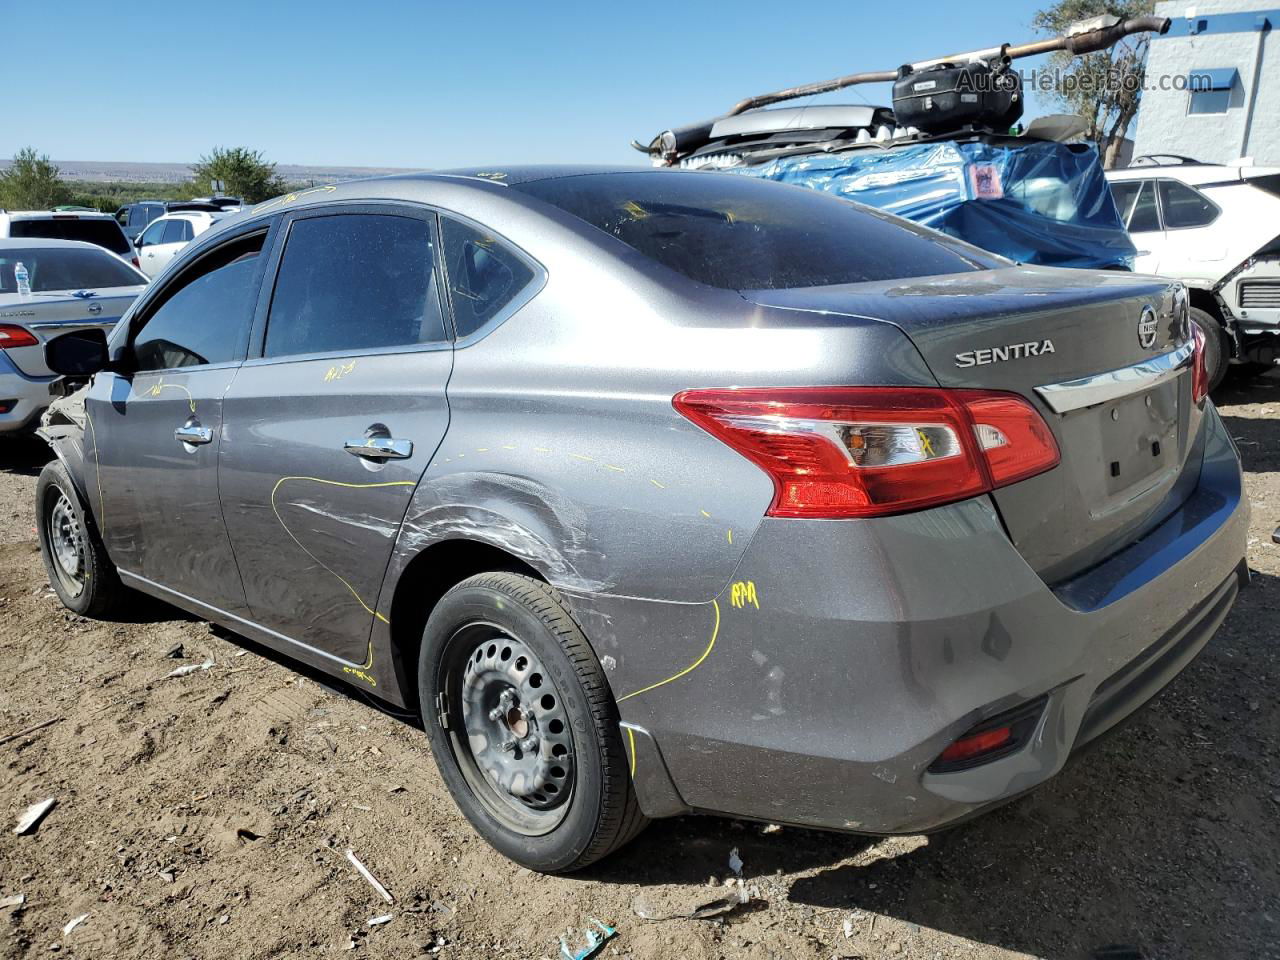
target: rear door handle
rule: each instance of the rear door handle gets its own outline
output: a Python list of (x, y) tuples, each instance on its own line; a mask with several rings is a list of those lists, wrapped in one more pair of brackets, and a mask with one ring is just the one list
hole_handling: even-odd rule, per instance
[(213, 440), (213, 429), (195, 424), (188, 424), (176, 429), (174, 435), (178, 441), (189, 444), (207, 444)]
[(354, 456), (380, 460), (395, 459), (406, 459), (412, 456), (413, 444), (410, 440), (378, 436), (346, 440), (343, 449)]

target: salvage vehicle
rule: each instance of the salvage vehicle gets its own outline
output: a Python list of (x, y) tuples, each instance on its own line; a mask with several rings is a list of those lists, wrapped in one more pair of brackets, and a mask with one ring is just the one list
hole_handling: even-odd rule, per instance
[[(861, 202), (947, 233), (1022, 263), (1131, 271), (1136, 250), (1116, 212), (1095, 147), (1079, 140), (1086, 127), (1077, 117), (1039, 117), (1024, 129), (1015, 127), (1024, 106), (1021, 77), (1011, 66), (1016, 59), (1058, 50), (1080, 56), (1106, 48), (1132, 33), (1168, 32), (1168, 18), (1148, 16), (1125, 20), (1103, 15), (1074, 25), (1062, 36), (1015, 46), (1006, 44), (881, 71), (864, 72), (744, 99), (720, 117), (663, 131), (646, 144), (631, 143), (657, 166), (694, 170), (720, 170), (804, 186)], [(818, 104), (766, 108), (772, 105), (870, 83), (893, 82), (893, 106)]]
[(88, 242), (104, 249), (135, 267), (139, 266), (136, 256), (120, 225), (112, 215), (99, 212), (42, 210), (10, 211), (0, 209), (0, 239), (55, 239)]
[(146, 286), (147, 278), (133, 267), (94, 244), (69, 240), (0, 239), (0, 436), (21, 433), (33, 428), (51, 400), (50, 384), (58, 378), (45, 364), (44, 347), (46, 340), (70, 331), (88, 329), (109, 330)]
[(444, 782), (479, 833), (507, 856), (538, 871), (574, 871), (618, 848), (650, 819), (695, 811), (876, 834), (932, 831), (1030, 790), (1167, 684), (1211, 638), (1245, 581), (1246, 504), (1237, 454), (1206, 392), (1200, 340), (1181, 283), (1123, 273), (1020, 266), (937, 232), (815, 191), (724, 174), (636, 169), (528, 167), (400, 176), (318, 188), (262, 204), (198, 237), (112, 330), (67, 334), (47, 346), (51, 368), (88, 381), (74, 413), (52, 408), (42, 433), (58, 455), (37, 481), (37, 530), (51, 585), (69, 610), (101, 617), (134, 589), (166, 600), (421, 716)]
[(223, 218), (227, 214), (204, 211), (189, 211), (167, 213), (153, 221), (133, 242), (143, 272), (154, 279), (184, 246)]
[(1179, 279), (1189, 288), (1192, 319), (1206, 335), (1206, 362), (1212, 390), (1235, 363), (1245, 373), (1268, 371), (1280, 356), (1280, 168), (1209, 164), (1179, 156), (1137, 157), (1129, 168), (1109, 171), (1106, 176), (1126, 226), (1139, 248), (1136, 269)]

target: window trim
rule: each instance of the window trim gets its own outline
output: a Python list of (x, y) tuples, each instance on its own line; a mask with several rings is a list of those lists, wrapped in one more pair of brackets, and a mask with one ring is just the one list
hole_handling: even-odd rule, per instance
[[(540, 294), (548, 281), (548, 272), (542, 264), (502, 234), (471, 218), (442, 209), (438, 215), (438, 231), (440, 239), (441, 268), (445, 276), (445, 291), (448, 309), (450, 327), (456, 348), (464, 349), (482, 340)], [(517, 295), (485, 323), (464, 337), (458, 337), (454, 314), (452, 285), (448, 275), (448, 264), (445, 256), (443, 220), (448, 217), (472, 229), (492, 236), (532, 270), (533, 275)]]
[[(1127, 183), (1137, 183), (1139, 188), (1136, 200), (1140, 200), (1143, 190), (1149, 187), (1152, 191), (1156, 216), (1156, 227), (1151, 230), (1137, 231), (1144, 234), (1164, 232), (1163, 216), (1160, 204), (1159, 193), (1155, 179), (1145, 177), (1121, 181)], [(1137, 202), (1123, 224), (1127, 233), (1133, 232), (1130, 226), (1133, 216), (1137, 211)]]
[(250, 321), (231, 359), (217, 363), (155, 369), (146, 371), (130, 369), (128, 376), (174, 372), (191, 372), (221, 369), (238, 366), (244, 362), (252, 330), (260, 310), (267, 255), (272, 245), (272, 236), (278, 224), (274, 217), (242, 224), (234, 233), (218, 237), (217, 241), (200, 246), (189, 261), (162, 284), (144, 292), (134, 303), (114, 329), (109, 342), (110, 357), (114, 363), (131, 356), (136, 335), (171, 296), (198, 276), (201, 264), (228, 246), (259, 234), (263, 235), (263, 246), (258, 255), (258, 268), (253, 281), (257, 286), (257, 296)]
[[(1165, 231), (1176, 230), (1191, 230), (1204, 229), (1215, 223), (1222, 216), (1222, 208), (1202, 191), (1191, 185), (1171, 177), (1152, 178), (1160, 217), (1161, 229)], [(1173, 227), (1169, 225), (1164, 212), (1164, 201), (1159, 184), (1163, 182), (1174, 183), (1191, 191), (1212, 207), (1215, 212), (1212, 218), (1203, 223), (1193, 225)]]

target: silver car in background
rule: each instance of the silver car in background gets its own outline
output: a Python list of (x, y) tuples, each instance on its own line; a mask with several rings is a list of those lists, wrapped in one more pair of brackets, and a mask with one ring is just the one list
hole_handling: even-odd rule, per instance
[[(45, 365), (44, 344), (50, 338), (72, 330), (94, 329), (109, 330), (145, 287), (148, 277), (99, 246), (88, 242), (27, 238), (0, 240), (0, 435), (31, 429), (51, 400), (49, 386), (57, 377)], [(20, 293), (19, 274), (25, 274), (29, 294)]]
[(1208, 643), (1245, 581), (1246, 506), (1237, 454), (1207, 394), (1203, 355), (1181, 283), (1124, 274), (1018, 266), (946, 236), (819, 192), (723, 174), (577, 168), (515, 168), (376, 179), (313, 189), (262, 204), (196, 238), (112, 332), (72, 332), (47, 347), (54, 369), (89, 381), (81, 416), (51, 414), (42, 432), (58, 455), (37, 483), (38, 531), (51, 584), (72, 611), (105, 615), (129, 588), (160, 597), (421, 716), (446, 785), (478, 831), (507, 856), (542, 871), (573, 871), (615, 850), (652, 818), (695, 811), (878, 834), (929, 831), (987, 809), (1046, 781), (1078, 750), (1148, 701)]

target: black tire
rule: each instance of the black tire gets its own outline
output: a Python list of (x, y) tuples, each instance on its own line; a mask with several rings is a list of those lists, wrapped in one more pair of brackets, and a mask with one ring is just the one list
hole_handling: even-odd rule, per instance
[(433, 609), (425, 626), (418, 667), (419, 693), (423, 720), (440, 773), (464, 815), (488, 842), (511, 860), (542, 873), (563, 873), (578, 870), (620, 848), (648, 823), (638, 807), (617, 713), (600, 663), (554, 588), (528, 576), (498, 572), (475, 575), (450, 589)]
[(39, 476), (36, 489), (36, 523), (41, 554), (51, 586), (68, 610), (87, 617), (102, 618), (118, 607), (126, 590), (107, 554), (101, 539), (64, 465), (58, 459), (46, 464)]
[(1208, 381), (1208, 388), (1211, 393), (1219, 386), (1226, 374), (1228, 365), (1227, 360), (1228, 351), (1226, 333), (1219, 321), (1211, 314), (1197, 307), (1191, 307), (1189, 311), (1191, 320), (1200, 328), (1205, 340), (1204, 360)]

